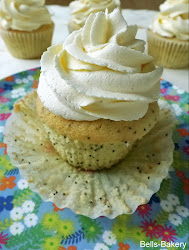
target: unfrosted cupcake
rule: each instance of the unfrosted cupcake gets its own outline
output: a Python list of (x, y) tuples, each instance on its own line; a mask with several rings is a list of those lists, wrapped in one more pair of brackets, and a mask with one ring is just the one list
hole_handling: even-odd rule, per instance
[(161, 65), (168, 68), (183, 68), (189, 66), (189, 0), (167, 0), (164, 4), (160, 5), (160, 12), (155, 18), (150, 28), (147, 33), (148, 35), (148, 53), (153, 56), (157, 65)]
[(10, 53), (15, 57), (26, 59), (39, 58), (46, 49), (51, 45), (52, 35), (53, 35), (54, 23), (52, 22), (50, 14), (45, 6), (45, 1), (43, 0), (34, 1), (30, 0), (27, 1), (23, 0), (18, 1), (14, 0), (2, 0), (0, 3), (0, 33)]
[(158, 119), (159, 110), (157, 102), (159, 96), (160, 86), (160, 77), (162, 73), (162, 67), (155, 68), (152, 57), (144, 53), (144, 48), (145, 42), (135, 38), (137, 31), (137, 26), (128, 26), (118, 8), (109, 14), (101, 12), (91, 14), (87, 20), (83, 28), (70, 34), (63, 44), (50, 47), (43, 55), (41, 61), (42, 72), (40, 78), (38, 91), (37, 110), (52, 143), (63, 159), (73, 166), (88, 170), (97, 170), (110, 167), (125, 157), (135, 142), (147, 134), (156, 123)]
[(103, 13), (106, 9), (107, 8), (109, 12), (112, 12), (115, 8), (119, 7), (120, 9), (120, 0), (77, 0), (70, 3), (71, 17), (68, 26), (70, 33), (75, 30), (77, 30), (84, 26), (86, 20), (90, 14), (91, 13), (95, 13), (101, 11), (103, 11)]

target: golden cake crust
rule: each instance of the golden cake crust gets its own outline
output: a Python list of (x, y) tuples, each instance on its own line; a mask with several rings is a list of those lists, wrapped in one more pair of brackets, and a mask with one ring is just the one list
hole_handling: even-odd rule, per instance
[(157, 123), (159, 114), (159, 108), (157, 102), (151, 103), (145, 116), (139, 120), (133, 121), (113, 121), (106, 119), (101, 119), (94, 121), (77, 121), (64, 119), (63, 117), (55, 115), (46, 108), (44, 106), (39, 97), (37, 97), (37, 110), (38, 114), (42, 121), (44, 123), (59, 134), (68, 136), (71, 140), (79, 140), (84, 142), (93, 143), (110, 143), (119, 142), (134, 141), (141, 138)]

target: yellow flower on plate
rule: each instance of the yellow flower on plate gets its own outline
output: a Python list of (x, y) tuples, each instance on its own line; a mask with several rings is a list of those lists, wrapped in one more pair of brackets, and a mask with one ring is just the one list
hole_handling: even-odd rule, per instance
[(69, 235), (73, 234), (74, 230), (75, 232), (74, 223), (70, 220), (61, 220), (58, 225), (57, 230), (60, 235), (64, 238), (66, 239)]
[(45, 243), (44, 241), (43, 248), (45, 250), (57, 250), (59, 248), (61, 241), (62, 240), (60, 236), (54, 236), (56, 237), (51, 237), (44, 239)]
[(54, 229), (58, 226), (60, 219), (59, 215), (56, 213), (46, 213), (43, 217), (41, 223), (44, 228), (50, 230)]
[(117, 241), (118, 241), (122, 242), (126, 240), (127, 236), (127, 229), (126, 224), (122, 223), (119, 223), (117, 222), (113, 224), (112, 229), (113, 234), (116, 236)]

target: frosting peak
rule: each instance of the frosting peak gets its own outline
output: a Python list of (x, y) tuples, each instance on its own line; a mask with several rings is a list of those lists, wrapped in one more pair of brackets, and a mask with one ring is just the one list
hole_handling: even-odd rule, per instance
[(106, 7), (110, 13), (111, 12), (115, 9), (115, 8), (120, 7), (120, 0), (79, 0), (75, 1), (72, 1), (70, 4), (71, 13), (73, 21), (82, 27), (84, 24), (87, 18), (90, 14), (91, 13), (95, 13), (101, 11), (105, 11)]
[(160, 13), (156, 16), (152, 25), (152, 28), (153, 32), (157, 33), (162, 36), (167, 37), (171, 37), (169, 38), (175, 37), (181, 40), (189, 40), (189, 0), (167, 0), (161, 5), (160, 6)]
[[(41, 60), (42, 72), (38, 92), (39, 96), (46, 107), (54, 113), (62, 116), (67, 119), (76, 120), (96, 120), (102, 118), (116, 121), (125, 120), (123, 121), (136, 120), (144, 116), (148, 109), (148, 104), (158, 100), (160, 86), (159, 79), (162, 73), (162, 67), (156, 69), (151, 56), (144, 54), (144, 41), (135, 38), (137, 30), (137, 26), (128, 26), (123, 17), (118, 9), (109, 14), (100, 12), (89, 16), (83, 28), (70, 34), (63, 45), (54, 46), (44, 53)], [(54, 65), (51, 64), (54, 59)], [(57, 101), (56, 105), (53, 100)]]
[(52, 23), (50, 14), (45, 6), (45, 0), (1, 0), (0, 5), (0, 20), (3, 28), (8, 29), (18, 30), (25, 31), (30, 31), (38, 29), (41, 25), (48, 24)]

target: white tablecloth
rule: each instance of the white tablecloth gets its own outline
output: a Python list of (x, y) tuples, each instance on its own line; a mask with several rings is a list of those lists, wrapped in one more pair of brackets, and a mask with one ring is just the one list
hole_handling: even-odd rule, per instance
[[(17, 59), (11, 56), (6, 49), (0, 37), (0, 79), (18, 72), (33, 68), (40, 66), (40, 60), (25, 60)], [(52, 5), (47, 7), (52, 14), (52, 18), (55, 24), (55, 30), (52, 43), (56, 44), (64, 41), (68, 34), (67, 24), (69, 19), (70, 13), (68, 7), (63, 7), (55, 5)], [(146, 41), (146, 29), (149, 25), (154, 16), (157, 12), (156, 11), (142, 10), (133, 10), (127, 9), (129, 10), (123, 10), (123, 14), (125, 19), (127, 20), (128, 24), (136, 24), (140, 27), (138, 32), (137, 37), (142, 39)], [(175, 85), (189, 92), (189, 73), (187, 69), (180, 69), (176, 70), (168, 69), (164, 69), (163, 78), (169, 81)]]

